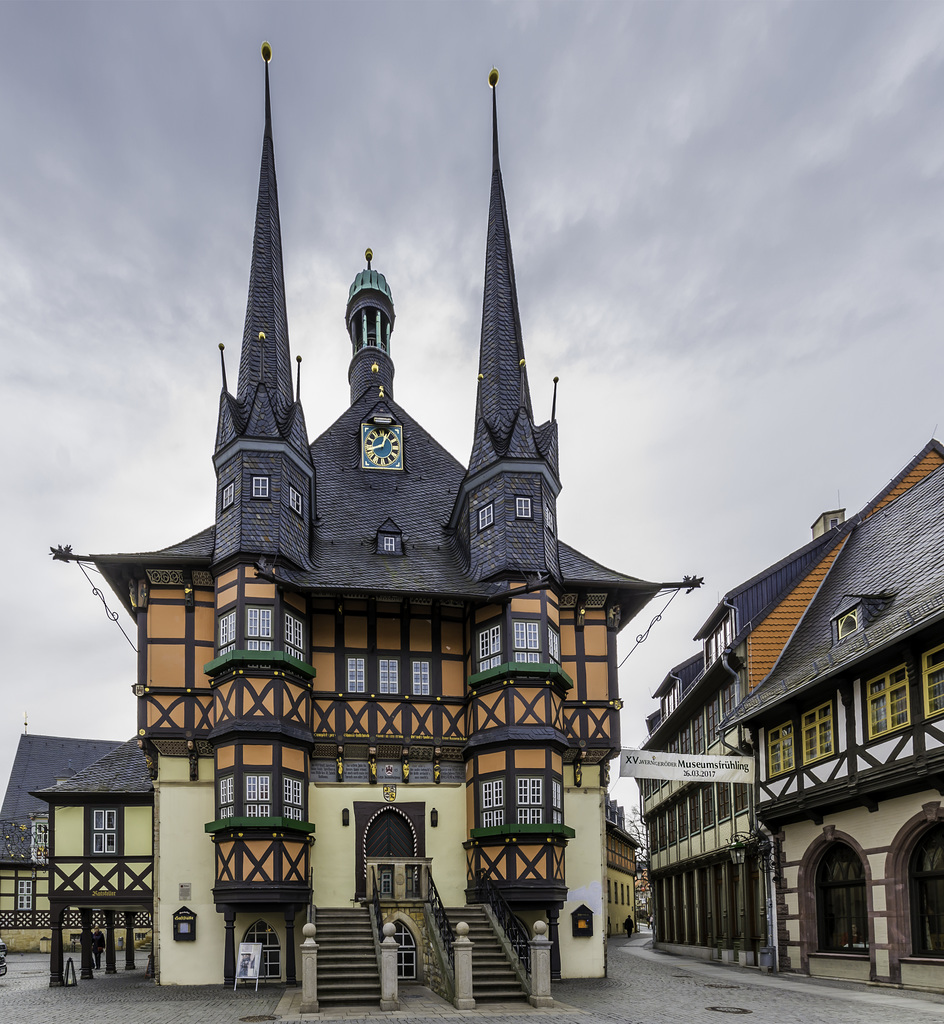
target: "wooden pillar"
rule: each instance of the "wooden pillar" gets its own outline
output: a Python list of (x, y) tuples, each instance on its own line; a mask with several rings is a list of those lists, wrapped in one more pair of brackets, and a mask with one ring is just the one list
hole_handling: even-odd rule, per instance
[(230, 987), (235, 986), (236, 976), (236, 954), (234, 934), (236, 911), (228, 906), (223, 909), (225, 933), (224, 950), (224, 984)]
[(124, 912), (123, 916), (124, 920), (125, 934), (125, 970), (135, 970), (134, 924), (135, 912)]
[(112, 910), (105, 911), (106, 925), (105, 974), (117, 974), (116, 963), (115, 934), (115, 912)]
[(92, 909), (82, 908), (80, 912), (81, 926), (81, 965), (80, 976), (81, 980), (92, 980), (94, 976), (93, 969), (92, 935), (91, 931)]
[(286, 949), (285, 962), (286, 984), (292, 986), (297, 986), (296, 971), (296, 963), (294, 933), (294, 928), (296, 908), (293, 906), (286, 908), (284, 913), (285, 919)]
[(549, 935), (552, 945), (550, 957), (551, 975), (552, 980), (561, 980), (561, 962), (558, 924), (559, 926), (559, 908), (555, 906), (547, 909), (549, 929)]
[(63, 985), (63, 969), (64, 965), (62, 935), (62, 920), (66, 909), (62, 904), (50, 902), (51, 943), (50, 956), (49, 987), (58, 987)]

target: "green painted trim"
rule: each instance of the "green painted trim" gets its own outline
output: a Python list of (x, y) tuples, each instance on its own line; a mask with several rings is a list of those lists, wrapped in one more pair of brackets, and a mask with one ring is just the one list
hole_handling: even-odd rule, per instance
[(545, 835), (549, 834), (568, 839), (574, 838), (576, 834), (574, 829), (561, 823), (530, 824), (513, 824), (481, 828), (473, 828), (470, 832), (472, 839), (483, 839), (510, 836), (515, 837), (522, 836)]
[(204, 671), (207, 675), (216, 676), (228, 669), (248, 664), (264, 664), (276, 667), (281, 666), (286, 670), (311, 680), (317, 675), (315, 668), (287, 653), (279, 651), (256, 651), (234, 650), (205, 664)]
[(282, 829), (310, 834), (315, 832), (316, 828), (315, 824), (282, 817), (230, 817), (209, 822), (204, 825), (205, 832), (212, 833), (229, 829), (248, 829), (252, 830), (263, 829)]
[(479, 672), (470, 676), (468, 682), (470, 688), (496, 681), (500, 681), (510, 677), (516, 679), (521, 676), (530, 676), (543, 677), (556, 683), (562, 688), (569, 691), (573, 686), (573, 680), (557, 663), (544, 663), (506, 662), (496, 667)]

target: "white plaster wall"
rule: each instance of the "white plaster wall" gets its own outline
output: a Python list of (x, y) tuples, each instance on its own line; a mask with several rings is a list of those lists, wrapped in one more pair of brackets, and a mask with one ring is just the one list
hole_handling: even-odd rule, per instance
[[(560, 914), (559, 926), (562, 972), (564, 978), (603, 977), (605, 969), (606, 919), (605, 914), (605, 819), (604, 792), (598, 788), (567, 788), (564, 793), (564, 822), (576, 831), (575, 838), (569, 841), (565, 856), (566, 881), (568, 889), (567, 899)], [(593, 911), (593, 936), (573, 938), (570, 914), (584, 903)]]
[[(354, 822), (354, 803), (361, 801), (384, 804), (382, 785), (356, 786), (341, 783), (312, 785), (310, 791), (311, 820), (316, 827), (312, 858), (314, 902), (316, 906), (339, 908), (351, 906), (356, 887), (355, 873), (357, 832)], [(461, 845), (467, 837), (465, 784), (415, 785), (397, 786), (397, 801), (388, 804), (424, 802), (426, 806), (426, 856), (433, 859), (431, 869), (436, 886), (446, 907), (464, 905), (466, 878), (465, 852)], [(439, 813), (439, 826), (433, 829), (429, 822), (429, 812), (434, 806)], [(350, 810), (350, 826), (341, 825), (343, 808)]]
[[(199, 759), (199, 782), (190, 782), (188, 759), (161, 757), (160, 776), (155, 785), (155, 815), (159, 830), (156, 840), (155, 905), (156, 924), (155, 949), (162, 985), (218, 984), (223, 981), (224, 918), (215, 909), (212, 892), (215, 881), (215, 853), (211, 838), (203, 826), (214, 819), (213, 759)], [(197, 921), (195, 942), (177, 942), (173, 941), (173, 914), (183, 903), (196, 913)], [(191, 899), (184, 901), (178, 900), (178, 883), (191, 883)]]

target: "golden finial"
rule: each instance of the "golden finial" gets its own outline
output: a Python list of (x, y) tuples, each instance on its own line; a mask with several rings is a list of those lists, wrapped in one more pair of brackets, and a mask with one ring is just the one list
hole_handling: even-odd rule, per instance
[(379, 385), (379, 397), (382, 398), (385, 396), (384, 388), (383, 384)]
[(489, 73), (488, 78), (488, 82), (490, 87), (494, 89), (498, 82), (499, 78), (499, 73), (497, 68), (493, 67)]
[(266, 41), (263, 41), (261, 48), (261, 53), (263, 60), (267, 63), (271, 62), (272, 54), (272, 49), (270, 44)]
[(379, 371), (379, 366), (375, 361), (371, 366), (371, 372), (374, 373), (378, 373)]
[(369, 264), (372, 259), (373, 257), (372, 248), (367, 248), (365, 252), (365, 258)]
[(526, 362), (524, 358), (519, 359), (519, 368), (520, 368), (524, 367)]
[(225, 350), (225, 345), (221, 342), (218, 346), (221, 352)]
[(480, 373), (477, 377), (477, 380), (480, 382), (484, 380), (484, 375)]
[(260, 331), (258, 334), (258, 340), (261, 341), (265, 340), (265, 336), (264, 332)]
[(302, 356), (300, 354), (296, 356), (296, 362), (300, 364), (302, 360)]

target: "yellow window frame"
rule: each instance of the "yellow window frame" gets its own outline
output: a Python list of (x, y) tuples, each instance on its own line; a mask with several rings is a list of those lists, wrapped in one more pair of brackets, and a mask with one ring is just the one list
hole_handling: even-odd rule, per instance
[(926, 716), (930, 717), (944, 713), (944, 645), (940, 645), (922, 654), (922, 674)]
[(910, 723), (910, 701), (907, 671), (904, 665), (899, 665), (882, 675), (868, 680), (866, 684), (867, 714), (870, 739), (907, 727)]
[(803, 763), (808, 764), (834, 755), (833, 715), (833, 706), (831, 700), (801, 715), (801, 730), (803, 745)]
[(793, 728), (792, 722), (786, 722), (768, 730), (767, 736), (768, 758), (768, 772), (770, 776), (781, 774), (792, 770), (795, 766), (795, 752)]

